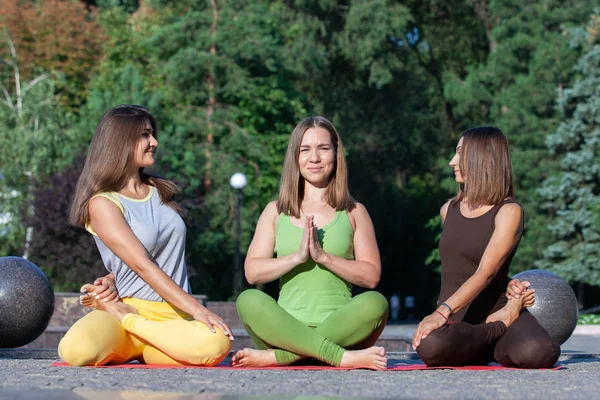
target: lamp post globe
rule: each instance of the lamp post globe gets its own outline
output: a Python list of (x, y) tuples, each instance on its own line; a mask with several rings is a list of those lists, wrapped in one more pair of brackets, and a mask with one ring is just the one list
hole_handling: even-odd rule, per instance
[(243, 173), (237, 172), (232, 175), (230, 179), (230, 185), (235, 189), (241, 190), (242, 189), (246, 186), (247, 182), (247, 178), (246, 177)]
[(237, 172), (232, 175), (230, 179), (230, 185), (235, 191), (235, 238), (235, 240), (233, 274), (233, 294), (236, 298), (241, 293), (242, 285), (242, 277), (241, 254), (240, 248), (241, 244), (241, 217), (242, 195), (242, 189), (247, 185), (247, 178), (243, 173)]

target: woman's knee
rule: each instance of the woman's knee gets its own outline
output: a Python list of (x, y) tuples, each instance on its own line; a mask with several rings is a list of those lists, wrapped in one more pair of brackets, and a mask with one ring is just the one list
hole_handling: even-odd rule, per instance
[(387, 299), (380, 293), (375, 291), (368, 291), (356, 296), (356, 300), (360, 301), (363, 312), (367, 315), (381, 319), (385, 318), (387, 316), (389, 307)]
[(556, 362), (560, 355), (560, 345), (554, 340), (549, 337), (548, 338), (533, 340), (524, 340), (516, 344), (508, 346), (504, 349), (496, 349), (495, 359), (505, 366), (533, 369), (546, 368), (552, 367)]
[(227, 336), (218, 330), (216, 332), (208, 335), (202, 335), (197, 342), (187, 346), (185, 353), (185, 361), (190, 364), (211, 366), (219, 364), (222, 360), (226, 358), (231, 349), (231, 341), (228, 336)]
[(240, 318), (243, 322), (249, 317), (250, 317), (256, 313), (262, 314), (262, 306), (264, 302), (270, 299), (274, 301), (272, 298), (263, 292), (255, 289), (247, 289), (238, 296), (236, 303), (238, 314)]
[(58, 350), (59, 355), (63, 361), (72, 366), (96, 365), (105, 357), (103, 353), (106, 349), (101, 348), (91, 335), (83, 334), (78, 334), (68, 331), (59, 343)]
[(443, 359), (448, 352), (448, 342), (445, 337), (437, 330), (433, 330), (426, 338), (421, 340), (419, 346), (415, 349), (420, 359), (427, 365), (439, 365), (445, 363)]
[(82, 340), (78, 338), (74, 338), (67, 333), (60, 342), (58, 346), (58, 354), (63, 361), (72, 366), (81, 366), (88, 365), (93, 361), (95, 354), (91, 351), (91, 348)]
[(83, 317), (74, 324), (68, 331), (59, 343), (58, 350), (59, 355), (67, 364), (76, 366), (91, 365), (95, 365), (103, 362), (108, 355), (112, 354), (113, 350), (126, 347), (126, 333), (117, 319), (102, 311), (93, 311)]

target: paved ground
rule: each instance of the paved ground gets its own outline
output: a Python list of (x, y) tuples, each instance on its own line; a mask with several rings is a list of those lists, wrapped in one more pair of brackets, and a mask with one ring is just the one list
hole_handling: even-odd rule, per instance
[[(600, 358), (566, 360), (559, 363), (566, 368), (558, 371), (451, 371), (447, 370), (382, 372), (360, 371), (300, 371), (192, 369), (147, 370), (135, 369), (105, 369), (50, 367), (50, 360), (0, 360), (0, 399), (92, 399), (107, 398), (142, 399), (146, 400), (202, 398), (219, 399), (225, 396), (282, 396), (293, 398), (300, 396), (332, 396), (374, 398), (457, 398), (564, 399), (596, 399), (600, 390)], [(415, 362), (408, 360), (397, 360), (404, 363)], [(200, 394), (215, 396), (191, 396)]]
[[(17, 359), (18, 355), (32, 357), (31, 353), (0, 351), (0, 399), (20, 400), (45, 399), (89, 399), (163, 400), (204, 399), (217, 400), (255, 398), (289, 399), (304, 398), (376, 398), (505, 399), (595, 399), (600, 391), (600, 335), (575, 335), (563, 345), (564, 353), (559, 362), (563, 369), (556, 371), (454, 371), (450, 370), (377, 372), (367, 371), (295, 371), (208, 369), (107, 369), (51, 367), (55, 352), (39, 352), (40, 359)], [(390, 362), (395, 365), (415, 363), (414, 353), (390, 353)]]

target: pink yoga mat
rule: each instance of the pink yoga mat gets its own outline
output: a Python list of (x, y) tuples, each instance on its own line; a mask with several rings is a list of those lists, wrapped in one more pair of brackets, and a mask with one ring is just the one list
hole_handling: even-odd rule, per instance
[[(327, 366), (320, 366), (310, 365), (306, 366), (300, 365), (268, 367), (263, 367), (259, 368), (253, 367), (233, 367), (221, 364), (215, 367), (197, 366), (163, 365), (151, 365), (136, 363), (127, 363), (123, 364), (98, 366), (88, 366), (84, 368), (122, 368), (131, 369), (135, 368), (150, 369), (197, 368), (213, 368), (237, 370), (351, 370), (350, 368), (346, 368)], [(449, 369), (456, 370), (479, 371), (506, 370), (523, 370), (519, 368), (510, 368), (499, 365), (477, 366), (459, 366), (461, 367), (451, 366), (429, 367), (423, 364), (409, 364), (405, 365), (398, 365), (388, 366), (387, 371), (405, 371), (426, 370)], [(69, 365), (63, 362), (53, 362), (50, 366), (57, 367), (69, 367)], [(540, 370), (558, 370), (565, 367), (560, 366)]]

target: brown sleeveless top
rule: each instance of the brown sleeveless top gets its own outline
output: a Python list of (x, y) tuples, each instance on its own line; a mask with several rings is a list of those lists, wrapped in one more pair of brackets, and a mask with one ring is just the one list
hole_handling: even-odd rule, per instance
[[(484, 252), (495, 229), (495, 216), (504, 204), (516, 203), (515, 199), (508, 199), (493, 207), (480, 217), (468, 218), (463, 216), (460, 210), (460, 202), (452, 200), (448, 208), (439, 244), (439, 248), (442, 265), (441, 280), (441, 289), (439, 299), (439, 304), (445, 301), (452, 295), (476, 272)], [(510, 264), (518, 246), (517, 244), (488, 286), (467, 306), (454, 315), (450, 319), (454, 321), (462, 321), (475, 324), (483, 323), (488, 315), (504, 306), (507, 300), (505, 294), (506, 288), (509, 280), (508, 273)], [(521, 234), (523, 230), (523, 219), (518, 232)]]

